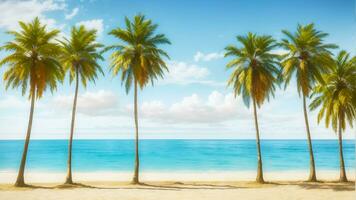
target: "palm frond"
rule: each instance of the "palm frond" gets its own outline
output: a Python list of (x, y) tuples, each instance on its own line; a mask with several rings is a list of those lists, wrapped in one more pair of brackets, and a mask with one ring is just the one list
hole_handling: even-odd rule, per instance
[(55, 44), (55, 40), (60, 30), (54, 30), (48, 31), (45, 25), (41, 24), (38, 18), (35, 18), (32, 22), (28, 23), (23, 22), (19, 22), (20, 27), (20, 31), (12, 31), (6, 32), (14, 37), (12, 41), (5, 43), (0, 49), (11, 52), (0, 61), (0, 65), (7, 65), (8, 67), (4, 74), (4, 80), (6, 88), (21, 88), (22, 94), (25, 95), (28, 91), (30, 99), (34, 95), (38, 98), (42, 97), (43, 93), (48, 89), (52, 92), (57, 88), (58, 82), (61, 82), (63, 78), (63, 71), (61, 65), (58, 60), (61, 53), (61, 49), (57, 42)]
[(111, 61), (110, 69), (113, 75), (117, 75), (121, 73), (122, 84), (125, 85), (126, 92), (128, 93), (134, 81), (138, 83), (139, 87), (142, 88), (148, 84), (159, 78), (163, 78), (164, 72), (169, 71), (163, 58), (164, 57), (169, 59), (169, 55), (163, 50), (157, 47), (158, 45), (167, 44), (171, 44), (164, 34), (154, 34), (158, 26), (153, 24), (151, 20), (147, 19), (142, 15), (137, 15), (131, 20), (125, 17), (125, 22), (126, 28), (117, 28), (112, 30), (109, 34), (119, 39), (122, 43), (113, 45), (105, 48), (104, 51), (113, 50), (113, 52), (110, 57), (110, 63)]
[(226, 64), (227, 69), (233, 68), (233, 70), (228, 81), (228, 86), (232, 86), (234, 90), (235, 96), (241, 95), (246, 106), (249, 106), (251, 99), (255, 100), (258, 106), (261, 106), (266, 99), (269, 100), (269, 97), (274, 95), (275, 86), (280, 83), (281, 72), (279, 62), (279, 56), (270, 52), (278, 46), (275, 41), (271, 36), (263, 35), (260, 36), (249, 32), (246, 36), (238, 36), (236, 37), (241, 46), (240, 48), (231, 44), (225, 48), (225, 57), (233, 57), (233, 59)]

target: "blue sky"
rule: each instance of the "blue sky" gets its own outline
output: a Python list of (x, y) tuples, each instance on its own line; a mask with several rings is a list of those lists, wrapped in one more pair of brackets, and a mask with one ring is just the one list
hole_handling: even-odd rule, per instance
[[(37, 16), (51, 28), (59, 28), (62, 32), (62, 36), (68, 35), (71, 26), (81, 24), (98, 30), (99, 35), (98, 42), (108, 45), (119, 41), (107, 34), (112, 28), (124, 26), (123, 22), (125, 16), (131, 17), (138, 13), (142, 13), (159, 25), (158, 32), (163, 33), (171, 40), (172, 45), (163, 47), (169, 54), (171, 59), (168, 63), (170, 71), (163, 80), (157, 81), (154, 87), (149, 86), (139, 93), (139, 104), (140, 129), (142, 138), (232, 138), (253, 139), (255, 135), (251, 110), (245, 107), (240, 98), (235, 99), (230, 88), (225, 87), (230, 72), (224, 69), (228, 59), (223, 58), (223, 50), (226, 45), (236, 43), (235, 36), (252, 32), (271, 35), (277, 40), (282, 38), (281, 29), (295, 31), (297, 24), (315, 23), (317, 28), (330, 34), (326, 42), (334, 43), (354, 54), (356, 53), (356, 19), (355, 2), (351, 0), (331, 1), (327, 0), (273, 1), (157, 1), (144, 1), (132, 0), (128, 1), (92, 0), (71, 1), (67, 0), (33, 0), (29, 1), (0, 1), (0, 43), (12, 39), (3, 32), (18, 29), (17, 20), (29, 21)], [(126, 95), (119, 79), (110, 75), (108, 68), (108, 61), (101, 63), (106, 75), (98, 79), (95, 85), (90, 83), (86, 89), (80, 88), (79, 104), (75, 138), (133, 138), (132, 93)], [(274, 99), (264, 105), (259, 111), (261, 138), (270, 139), (305, 139), (305, 129), (301, 103), (294, 82), (285, 90), (278, 90)], [(72, 102), (74, 87), (66, 81), (54, 94), (46, 93), (44, 98), (37, 102), (33, 130), (33, 138), (67, 138), (70, 126), (70, 110)], [(28, 117), (29, 103), (26, 98), (21, 96), (19, 90), (6, 90), (0, 84), (0, 139), (19, 139), (24, 138)], [(323, 123), (316, 124), (316, 112), (310, 112), (311, 129), (313, 138), (326, 139), (336, 139), (334, 132), (325, 128)], [(354, 138), (355, 130), (347, 129), (346, 138)], [(0, 70), (1, 77), (6, 66)], [(1, 52), (0, 57), (4, 56), (7, 52)]]

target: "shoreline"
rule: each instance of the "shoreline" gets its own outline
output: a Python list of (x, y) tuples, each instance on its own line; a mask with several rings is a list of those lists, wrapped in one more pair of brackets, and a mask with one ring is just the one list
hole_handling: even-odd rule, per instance
[[(219, 182), (244, 181), (254, 181), (256, 176), (256, 171), (206, 171), (202, 172), (190, 171), (167, 171), (162, 172), (154, 171), (141, 171), (140, 178), (143, 182), (148, 181), (158, 182), (163, 181), (176, 181), (180, 182), (193, 181), (215, 181)], [(131, 180), (133, 173), (128, 171), (117, 171), (119, 172), (109, 171), (81, 172), (73, 171), (73, 180), (77, 182), (127, 182)], [(264, 171), (264, 177), (266, 181), (303, 181), (307, 179), (309, 174), (307, 170), (287, 170), (282, 171)], [(51, 172), (29, 171), (25, 173), (25, 180), (29, 183), (59, 183), (63, 182), (66, 176), (66, 172)], [(339, 177), (339, 171), (335, 170), (319, 170), (317, 173), (317, 178), (321, 181), (337, 181)], [(10, 184), (14, 183), (17, 175), (17, 171), (0, 171), (0, 184)], [(355, 181), (355, 170), (348, 170), (347, 175), (349, 181)]]

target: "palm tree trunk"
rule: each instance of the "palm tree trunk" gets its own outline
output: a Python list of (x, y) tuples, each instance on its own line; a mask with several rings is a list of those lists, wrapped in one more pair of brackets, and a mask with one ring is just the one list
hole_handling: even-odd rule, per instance
[(137, 82), (135, 79), (134, 92), (134, 109), (135, 127), (135, 163), (134, 174), (132, 182), (134, 184), (139, 184), (139, 145), (138, 128), (138, 119), (137, 102)]
[(343, 149), (342, 138), (342, 134), (341, 119), (339, 119), (339, 130), (338, 134), (339, 150), (340, 166), (340, 177), (339, 181), (342, 182), (346, 182), (348, 181), (347, 178), (345, 170), (345, 167), (343, 155)]
[(264, 183), (263, 172), (262, 162), (262, 158), (260, 144), (260, 139), (259, 132), (258, 121), (257, 112), (256, 103), (254, 99), (253, 98), (254, 114), (254, 118), (256, 131), (256, 135), (257, 153), (257, 159), (258, 163), (257, 172), (256, 182), (260, 183)]
[(72, 177), (72, 148), (74, 129), (76, 112), (77, 100), (79, 84), (79, 77), (78, 68), (76, 68), (76, 84), (75, 93), (72, 111), (71, 128), (70, 133), (70, 137), (68, 147), (68, 151), (67, 170), (67, 174), (65, 182), (65, 184), (73, 184)]
[(25, 182), (24, 181), (24, 174), (26, 162), (27, 155), (30, 139), (32, 127), (33, 118), (35, 102), (35, 97), (36, 95), (34, 86), (32, 86), (31, 91), (31, 103), (29, 119), (27, 131), (26, 138), (23, 151), (22, 157), (18, 174), (15, 184), (16, 187), (22, 187), (26, 186)]
[(304, 115), (306, 127), (308, 143), (309, 148), (310, 162), (310, 174), (308, 180), (309, 181), (313, 182), (317, 181), (316, 176), (315, 166), (313, 150), (312, 145), (311, 136), (309, 126), (307, 111), (306, 104), (306, 99), (304, 93), (303, 95), (303, 103)]

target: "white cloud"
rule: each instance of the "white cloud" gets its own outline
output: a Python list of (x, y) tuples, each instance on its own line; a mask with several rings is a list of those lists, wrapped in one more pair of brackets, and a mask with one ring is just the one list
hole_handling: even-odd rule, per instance
[(288, 51), (284, 49), (280, 48), (276, 49), (275, 49), (270, 52), (272, 53), (280, 55), (283, 55), (287, 53), (288, 53)]
[(197, 83), (206, 81), (206, 77), (210, 74), (209, 70), (207, 68), (198, 66), (193, 64), (189, 64), (184, 62), (170, 61), (172, 62), (168, 62), (168, 67), (169, 71), (165, 76), (164, 80), (160, 82), (166, 84), (172, 83), (177, 84), (184, 84)]
[[(172, 102), (168, 103), (158, 98), (154, 100), (139, 103), (139, 119), (140, 133), (143, 138), (232, 138), (254, 139), (255, 131), (252, 108), (247, 108), (242, 102), (241, 97), (234, 98), (232, 93), (223, 93), (219, 91), (213, 91), (206, 96), (194, 93)], [(109, 90), (102, 90), (93, 92), (86, 92), (79, 95), (78, 104), (78, 115), (76, 126), (77, 138), (132, 138), (132, 133), (134, 129), (132, 102), (125, 103), (120, 100), (120, 104), (114, 92)], [(305, 127), (301, 100), (291, 97), (286, 97), (281, 94), (277, 94), (276, 98), (265, 104), (258, 111), (261, 139), (274, 139), (289, 138), (305, 139)], [(70, 116), (73, 100), (73, 94), (54, 97), (47, 96), (37, 102), (33, 130), (33, 138), (67, 138), (70, 124)], [(28, 99), (11, 95), (0, 97), (0, 138), (12, 138), (23, 139), (28, 121), (29, 103)], [(322, 138), (336, 138), (331, 129), (326, 129), (323, 123), (316, 125), (316, 112), (309, 112), (309, 120), (313, 139)], [(353, 139), (355, 130), (348, 128), (344, 138)], [(16, 126), (8, 126), (8, 124), (16, 124)]]
[(95, 19), (91, 20), (83, 21), (77, 23), (76, 25), (83, 25), (87, 28), (89, 29), (93, 29), (97, 30), (98, 34), (101, 35), (101, 33), (102, 33), (104, 29), (103, 20), (101, 19)]
[(78, 14), (79, 8), (75, 7), (77, 8), (74, 8), (71, 12), (71, 13), (65, 15), (65, 19), (69, 20), (70, 19), (71, 19)]
[[(214, 91), (205, 99), (196, 94), (184, 97), (180, 101), (167, 105), (159, 100), (147, 101), (139, 105), (139, 112), (140, 118), (154, 122), (162, 123), (161, 122), (177, 124), (211, 123), (215, 124), (227, 121), (239, 119), (243, 119), (243, 116), (248, 115), (249, 113), (248, 109), (238, 100), (234, 98), (233, 94), (231, 93), (225, 95), (217, 91)], [(118, 104), (118, 97), (111, 91), (100, 90), (96, 92), (87, 92), (78, 96), (77, 108), (78, 112), (86, 115), (93, 116), (97, 115), (102, 116), (131, 117), (133, 112), (133, 104), (121, 105)], [(54, 98), (50, 105), (57, 110), (71, 111), (73, 104), (73, 95), (68, 95), (64, 96), (58, 96)]]
[(217, 52), (209, 53), (206, 54), (199, 51), (194, 55), (194, 60), (195, 62), (204, 61), (210, 61), (219, 59), (224, 57), (224, 53), (223, 52), (215, 53)]
[(30, 105), (29, 103), (26, 104), (25, 98), (21, 99), (18, 98), (14, 96), (12, 96), (8, 95), (10, 96), (5, 96), (5, 98), (1, 99), (0, 102), (0, 109), (19, 109), (24, 108)]
[(3, 28), (13, 30), (19, 28), (18, 21), (23, 21), (27, 22), (32, 20), (36, 17), (40, 17), (41, 21), (46, 23), (49, 28), (59, 27), (58, 26), (55, 19), (45, 17), (45, 13), (49, 12), (54, 11), (64, 10), (66, 6), (65, 2), (58, 0), (34, 0), (22, 1), (10, 0), (0, 1), (0, 27)]
[[(174, 103), (169, 106), (164, 105), (161, 101), (155, 101), (147, 102), (143, 103), (140, 109), (140, 114), (144, 119), (148, 119), (152, 121), (159, 122), (166, 122), (178, 124), (181, 123), (204, 123), (213, 124), (239, 119), (243, 119), (247, 115), (249, 115), (249, 111), (239, 100), (235, 99), (232, 93), (224, 95), (217, 91), (213, 91), (208, 97), (207, 99), (202, 99), (198, 94), (193, 94), (190, 96), (184, 97), (181, 101)], [(132, 112), (132, 105), (130, 109)]]
[[(99, 115), (112, 110), (113, 109), (117, 108), (118, 100), (118, 98), (113, 92), (109, 91), (99, 90), (101, 91), (93, 92), (85, 92), (84, 94), (80, 94), (78, 97), (77, 108), (79, 113), (82, 113), (88, 115)], [(70, 95), (72, 96), (57, 96), (53, 101), (53, 105), (60, 109), (70, 110), (72, 108), (74, 95)]]

